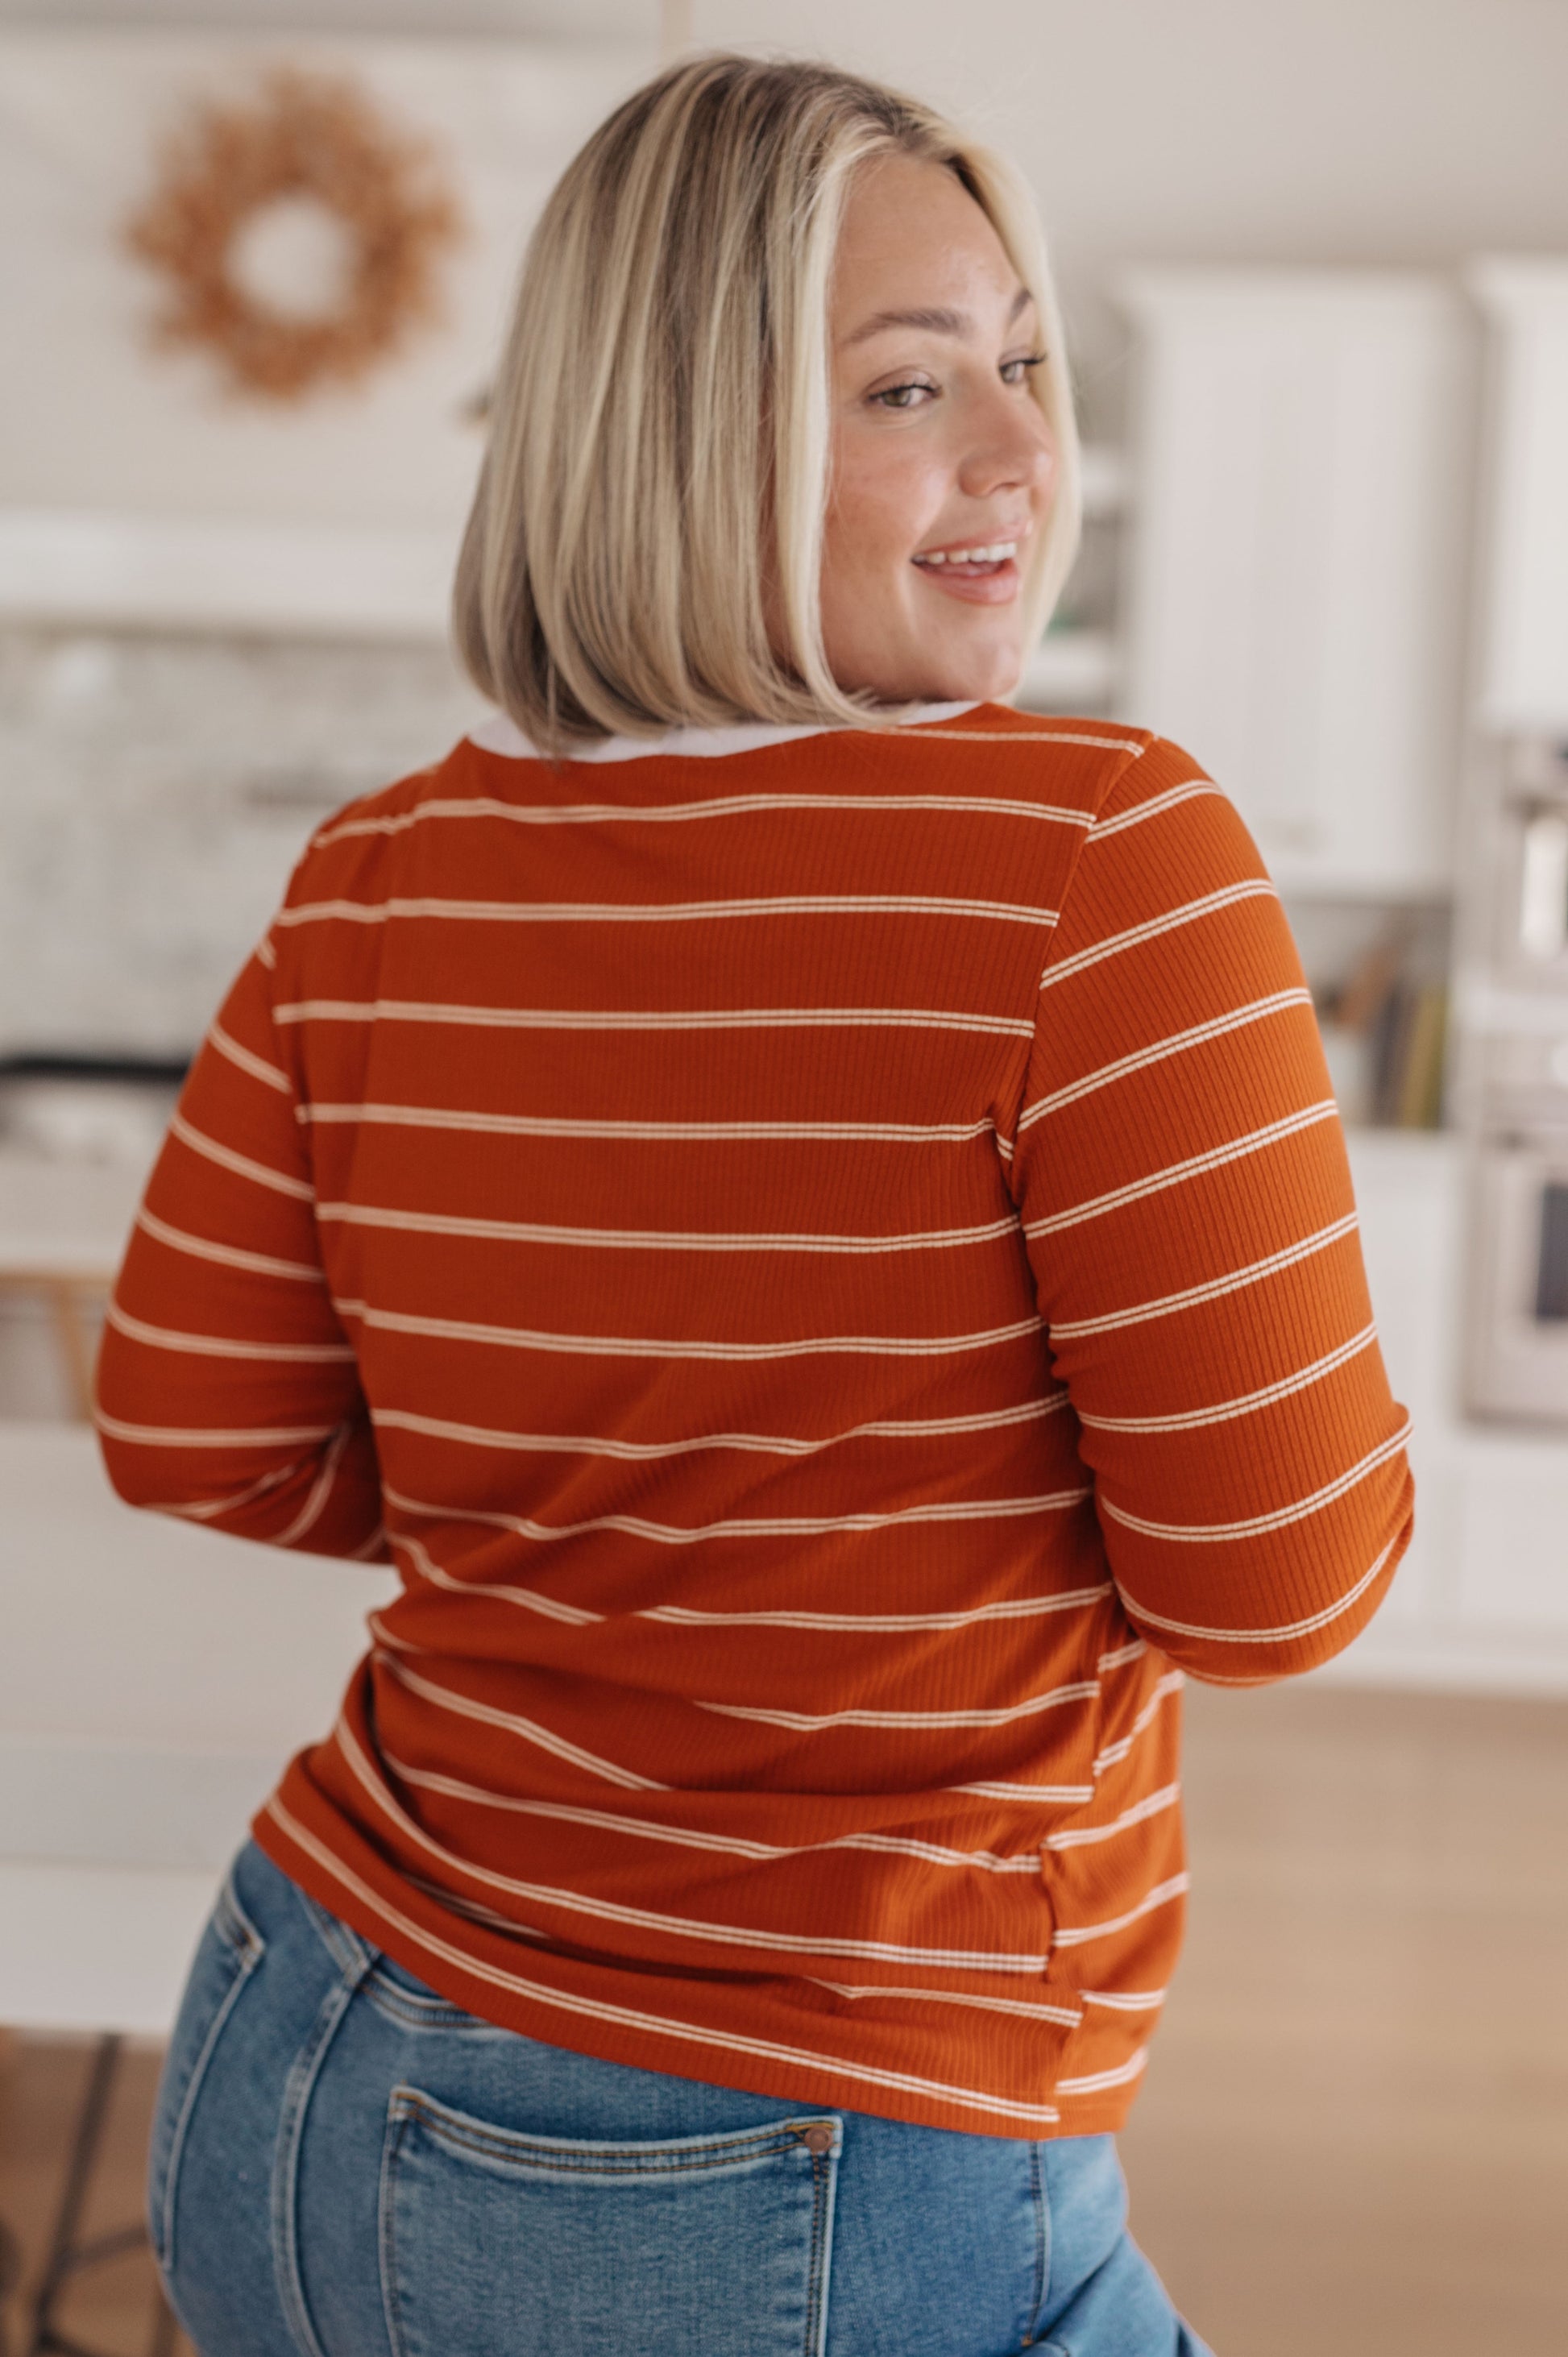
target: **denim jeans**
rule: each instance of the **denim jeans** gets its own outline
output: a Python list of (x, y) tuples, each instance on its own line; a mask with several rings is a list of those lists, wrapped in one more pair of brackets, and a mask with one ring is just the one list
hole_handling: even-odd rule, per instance
[(1125, 2231), (1125, 2191), (1112, 2137), (1034, 2142), (953, 2133), (724, 2089), (575, 2055), (484, 2023), (440, 1996), (322, 1909), (249, 1844), (240, 1854), (199, 1946), (163, 2072), (150, 2155), (149, 2214), (155, 2249), (176, 2309), (204, 2357), (995, 2357), (1027, 2347), (1063, 2357), (1205, 2357)]

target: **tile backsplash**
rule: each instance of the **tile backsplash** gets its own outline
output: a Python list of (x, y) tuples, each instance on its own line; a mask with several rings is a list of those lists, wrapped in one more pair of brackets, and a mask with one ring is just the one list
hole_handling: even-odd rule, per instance
[(330, 809), (443, 754), (486, 710), (443, 647), (12, 629), (0, 630), (0, 1052), (179, 1057), (191, 1050), (269, 914), (310, 831)]

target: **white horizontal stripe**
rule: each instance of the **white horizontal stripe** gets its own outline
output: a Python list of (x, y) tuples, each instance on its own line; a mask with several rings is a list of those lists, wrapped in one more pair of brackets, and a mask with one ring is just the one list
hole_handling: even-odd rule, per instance
[(324, 1274), (317, 1265), (290, 1262), (200, 1238), (161, 1221), (144, 1206), (138, 1212), (135, 1224), (156, 1240), (186, 1254), (223, 1265), (294, 1281), (324, 1283)]
[(462, 1240), (528, 1243), (560, 1247), (669, 1253), (789, 1253), (865, 1256), (905, 1252), (955, 1249), (995, 1241), (1019, 1232), (1015, 1214), (968, 1228), (887, 1234), (626, 1231), (419, 1211), (379, 1205), (332, 1201), (317, 1205), (318, 1222), (446, 1236)]
[(1190, 1049), (1252, 1025), (1289, 1007), (1313, 1006), (1309, 990), (1294, 987), (1249, 1003), (1207, 1021), (1165, 1037), (1142, 1049), (1115, 1060), (1033, 1103), (1019, 1114), (1015, 1135), (1045, 1117), (1129, 1075), (1156, 1064)]
[(883, 1028), (951, 1030), (1032, 1039), (1035, 1026), (1029, 1021), (937, 1009), (892, 1007), (754, 1007), (725, 1009), (610, 1010), (488, 1007), (483, 1006), (386, 1000), (365, 1001), (316, 999), (281, 1004), (274, 1009), (274, 1021), (282, 1025), (313, 1021), (398, 1021), (476, 1028), (583, 1030), (676, 1030), (827, 1028)]
[[(460, 1895), (430, 1877), (423, 1876), (406, 1866), (402, 1872), (408, 1886), (436, 1901), (445, 1911), (456, 1913), (473, 1922), (499, 1931), (513, 1942), (520, 1938), (535, 1940), (552, 1945), (547, 1931), (485, 1905), (469, 1896)], [(498, 2029), (490, 2033), (499, 2039), (505, 2034)]]
[(332, 1880), (421, 1952), (436, 1957), (468, 1976), (568, 2014), (732, 2054), (746, 2053), (766, 2062), (822, 2072), (854, 2082), (944, 2103), (982, 2115), (1053, 2125), (1060, 2119), (1055, 2106), (1021, 2104), (989, 2093), (850, 2062), (833, 2056), (750, 2037), (729, 2028), (711, 2029), (562, 1991), (503, 1970), (434, 1934), (384, 1900), (296, 1821), (274, 1793), (265, 1807), (286, 1836)]
[(379, 1651), (376, 1657), (381, 1667), (408, 1690), (436, 1707), (520, 1738), (549, 1754), (623, 1789), (666, 1792), (671, 1788), (581, 1748), (541, 1724), (518, 1714), (503, 1711), (426, 1679), (390, 1651)]
[(606, 1616), (584, 1608), (575, 1607), (523, 1586), (483, 1580), (470, 1581), (457, 1577), (437, 1563), (419, 1539), (408, 1534), (391, 1533), (388, 1539), (393, 1550), (403, 1549), (413, 1560), (416, 1573), (432, 1585), (450, 1592), (464, 1593), (482, 1600), (516, 1605), (563, 1624), (575, 1627), (599, 1624)]
[[(194, 1501), (153, 1501), (141, 1511), (189, 1520), (199, 1523), (211, 1522), (235, 1511), (247, 1501), (242, 1494), (238, 1499), (225, 1495), (213, 1500)], [(251, 1484), (252, 1495), (260, 1485)], [(276, 1486), (270, 1481), (266, 1486)]]
[(1326, 1249), (1355, 1232), (1359, 1221), (1353, 1211), (1296, 1243), (1201, 1285), (1095, 1318), (1056, 1322), (1050, 1331), (1058, 1339), (1099, 1333), (1166, 1317), (1248, 1287)]
[(1039, 985), (1043, 989), (1059, 983), (1111, 957), (1252, 898), (1275, 896), (1273, 885), (1266, 878), (1249, 879), (1218, 890), (1112, 936), (1045, 969)]
[(281, 1170), (274, 1170), (269, 1163), (254, 1161), (249, 1154), (236, 1154), (231, 1146), (223, 1146), (177, 1112), (169, 1125), (169, 1133), (195, 1154), (204, 1155), (209, 1162), (216, 1162), (221, 1169), (233, 1171), (240, 1178), (253, 1178), (258, 1187), (270, 1187), (277, 1195), (292, 1195), (296, 1202), (310, 1203), (316, 1200), (316, 1190), (304, 1178), (290, 1178)]
[(1165, 1167), (1147, 1177), (1073, 1206), (1064, 1211), (1025, 1223), (1024, 1234), (1030, 1238), (1057, 1232), (1089, 1222), (1263, 1151), (1311, 1127), (1337, 1119), (1337, 1102), (1331, 1097), (1203, 1153)]
[(1118, 1648), (1101, 1654), (1096, 1663), (1097, 1674), (1102, 1675), (1114, 1669), (1128, 1665), (1144, 1656), (1147, 1649), (1142, 1639), (1135, 1638)]
[(224, 1491), (212, 1499), (192, 1501), (150, 1501), (141, 1510), (199, 1522), (210, 1522), (238, 1511), (275, 1491), (296, 1468), (286, 1465), (268, 1469), (237, 1488)]
[(987, 1851), (961, 1851), (912, 1838), (874, 1834), (862, 1834), (836, 1837), (810, 1846), (811, 1851), (847, 1848), (869, 1853), (913, 1857), (928, 1863), (952, 1867), (970, 1867), (995, 1874), (1026, 1874), (1038, 1878), (1041, 1863), (1036, 1850), (1008, 1856)]
[(645, 1608), (636, 1617), (683, 1626), (768, 1626), (869, 1633), (935, 1629), (952, 1630), (992, 1621), (1040, 1617), (1059, 1611), (1088, 1609), (1113, 1591), (1110, 1582), (1095, 1587), (1055, 1595), (1006, 1599), (961, 1610), (920, 1614), (876, 1615), (835, 1614), (784, 1609), (756, 1611), (711, 1612), (673, 1606)]
[(894, 1711), (854, 1708), (818, 1715), (694, 1700), (694, 1706), (708, 1712), (745, 1721), (761, 1723), (800, 1732), (819, 1732), (837, 1727), (887, 1727), (900, 1730), (993, 1727), (1012, 1724), (1022, 1718), (1099, 1695), (1099, 1684), (1092, 1680), (1068, 1684), (1008, 1706), (982, 1710), (952, 1711)]
[(1164, 1700), (1181, 1690), (1186, 1684), (1185, 1673), (1173, 1669), (1160, 1677), (1125, 1735), (1104, 1746), (1093, 1760), (1093, 1771), (1098, 1779), (1110, 1767), (1120, 1763), (1127, 1758), (1137, 1739), (1154, 1722), (1160, 1712)]
[(341, 898), (292, 905), (279, 911), (277, 925), (294, 928), (318, 921), (346, 921), (371, 925), (400, 919), (505, 923), (648, 923), (707, 921), (799, 915), (913, 914), (973, 918), (1050, 927), (1058, 912), (1046, 908), (932, 895), (833, 895), (756, 896), (688, 903), (500, 902), (423, 897), (392, 897), (377, 904)]
[(895, 1357), (937, 1357), (988, 1348), (1041, 1332), (1041, 1322), (1036, 1316), (994, 1329), (926, 1338), (868, 1335), (824, 1336), (781, 1343), (726, 1343), (602, 1335), (575, 1335), (435, 1318), (381, 1308), (345, 1297), (332, 1305), (340, 1318), (359, 1320), (374, 1329), (573, 1355), (622, 1356), (742, 1362), (766, 1361), (838, 1353)]
[(1088, 1487), (1023, 1499), (944, 1501), (876, 1513), (866, 1512), (839, 1516), (725, 1518), (700, 1525), (672, 1525), (627, 1514), (604, 1514), (558, 1525), (496, 1512), (421, 1503), (384, 1486), (383, 1496), (401, 1511), (422, 1514), (432, 1520), (467, 1522), (503, 1529), (542, 1544), (609, 1528), (667, 1545), (688, 1545), (716, 1538), (817, 1535), (842, 1531), (866, 1531), (921, 1523), (1015, 1517), (1061, 1511), (1090, 1496)]
[(658, 1122), (534, 1116), (375, 1103), (317, 1103), (298, 1106), (297, 1116), (302, 1123), (390, 1125), (496, 1135), (564, 1138), (640, 1139), (663, 1142), (849, 1139), (899, 1143), (968, 1143), (995, 1132), (989, 1117), (970, 1123), (937, 1124), (853, 1122)]
[(1095, 2073), (1058, 2080), (1052, 2092), (1058, 2097), (1075, 2098), (1099, 2093), (1125, 2084), (1140, 2076), (1146, 2067), (1148, 2058), (1145, 2050), (1140, 2050), (1122, 2064)]
[(1360, 1354), (1377, 1340), (1376, 1322), (1369, 1322), (1347, 1342), (1292, 1375), (1251, 1393), (1206, 1407), (1161, 1416), (1131, 1418), (1093, 1415), (1079, 1409), (1079, 1420), (1084, 1426), (1099, 1429), (1149, 1433), (1193, 1429), (1236, 1418), (1301, 1392)]
[(1098, 1844), (1144, 1822), (1176, 1805), (1180, 1798), (1180, 1783), (1172, 1782), (1133, 1804), (1110, 1823), (1099, 1825), (1064, 1829), (1046, 1836), (1044, 1846), (1054, 1853)]
[(1070, 744), (1125, 752), (1133, 759), (1142, 758), (1147, 748), (1147, 740), (1063, 730), (1039, 732), (969, 730), (963, 732), (911, 726), (899, 727), (899, 737), (929, 737), (941, 742), (980, 742), (1004, 745)]
[(1110, 819), (1097, 817), (1088, 841), (1099, 842), (1165, 813), (1191, 799), (1204, 797), (1220, 797), (1219, 789), (1208, 780), (1194, 779), (1175, 786)]
[(125, 1423), (97, 1408), (93, 1420), (100, 1432), (110, 1437), (141, 1446), (162, 1448), (214, 1448), (310, 1444), (325, 1439), (338, 1428), (333, 1423), (295, 1426), (221, 1429), (195, 1427), (163, 1427)]
[(1168, 1993), (1165, 1988), (1152, 1991), (1103, 1992), (1089, 1990), (1079, 1992), (1084, 2005), (1094, 2004), (1112, 2010), (1132, 2011), (1157, 2010), (1164, 2003)]
[(464, 1782), (438, 1771), (417, 1769), (403, 1762), (381, 1746), (378, 1757), (401, 1781), (470, 1804), (588, 1826), (635, 1838), (768, 1863), (844, 1850), (911, 1857), (947, 1868), (972, 1868), (992, 1873), (1040, 1873), (1039, 1855), (1034, 1849), (1020, 1856), (1004, 1856), (984, 1850), (968, 1851), (911, 1838), (873, 1834), (849, 1834), (820, 1842), (784, 1846), (703, 1832), (689, 1826), (505, 1794)]
[(810, 1975), (813, 1984), (850, 2000), (889, 1999), (952, 2004), (1052, 2022), (1077, 2029), (1082, 2021), (1081, 2010), (1066, 2007), (1010, 2000), (965, 1992), (948, 1991), (931, 1987), (896, 1986), (880, 1985), (844, 1985)]
[(1059, 1948), (1079, 1946), (1123, 1930), (1155, 1910), (1185, 1893), (1190, 1887), (1190, 1876), (1185, 1871), (1155, 1887), (1132, 1909), (1114, 1918), (1090, 1925), (1057, 1928), (1053, 1945)]
[(498, 1450), (588, 1455), (628, 1461), (653, 1461), (720, 1448), (803, 1458), (861, 1437), (927, 1438), (1009, 1427), (1051, 1415), (1066, 1404), (1065, 1393), (1002, 1411), (944, 1418), (875, 1420), (815, 1437), (726, 1432), (701, 1434), (671, 1441), (631, 1442), (607, 1437), (497, 1430), (394, 1408), (374, 1408), (371, 1413), (376, 1426)]
[(215, 1017), (209, 1028), (207, 1038), (220, 1052), (239, 1069), (281, 1093), (292, 1095), (292, 1085), (287, 1075), (278, 1067), (261, 1058), (234, 1039)]
[[(1366, 1573), (1343, 1596), (1319, 1611), (1291, 1623), (1256, 1629), (1217, 1628), (1182, 1622), (1154, 1612), (1122, 1592), (1126, 1608), (1139, 1619), (1169, 1631), (1217, 1642), (1242, 1644), (1285, 1641), (1316, 1632), (1351, 1608), (1379, 1577), (1397, 1540), (1391, 1539), (1382, 1548)], [(1206, 1669), (1202, 1674), (1207, 1682), (1246, 1684), (1262, 1683), (1261, 1679), (1226, 1679)]]
[(181, 1353), (272, 1362), (331, 1363), (353, 1362), (355, 1352), (347, 1345), (291, 1344), (262, 1342), (163, 1329), (133, 1317), (112, 1300), (107, 1312), (107, 1322), (130, 1339), (145, 1344)]
[(276, 953), (274, 946), (269, 938), (263, 936), (257, 945), (253, 954), (260, 964), (268, 971), (274, 970), (276, 963)]
[(525, 826), (668, 823), (805, 811), (998, 815), (1089, 827), (1091, 814), (1084, 810), (1015, 800), (948, 794), (851, 794), (785, 792), (756, 792), (637, 807), (624, 802), (517, 803), (489, 796), (430, 798), (407, 812), (384, 817), (352, 820), (328, 826), (314, 838), (315, 849), (354, 837), (395, 835), (430, 820), (496, 820)]
[(1094, 1798), (1094, 1786), (1054, 1786), (1001, 1781), (980, 1781), (944, 1788), (956, 1793), (972, 1794), (1010, 1803), (1030, 1803), (1046, 1805), (1073, 1805), (1086, 1803)]
[(669, 1938), (780, 1955), (821, 1956), (871, 1961), (918, 1968), (1040, 1975), (1049, 1961), (1044, 1953), (930, 1948), (811, 1932), (756, 1928), (703, 1919), (688, 1919), (610, 1900), (585, 1897), (570, 1887), (533, 1884), (438, 1850), (450, 1869), (482, 1880), (490, 1888), (512, 1894), (526, 1903)]
[(1377, 1469), (1402, 1452), (1411, 1434), (1408, 1419), (1394, 1435), (1331, 1481), (1304, 1498), (1270, 1512), (1249, 1518), (1216, 1523), (1193, 1525), (1156, 1523), (1133, 1514), (1111, 1501), (1101, 1489), (1098, 1503), (1101, 1512), (1122, 1525), (1160, 1541), (1181, 1544), (1230, 1543), (1281, 1529), (1307, 1519), (1345, 1496)]
[(630, 1905), (603, 1896), (590, 1897), (570, 1888), (522, 1880), (446, 1850), (401, 1808), (372, 1770), (347, 1725), (339, 1721), (338, 1746), (363, 1788), (402, 1833), (442, 1863), (445, 1868), (531, 1904), (677, 1939), (774, 1953), (852, 1957), (939, 1969), (1006, 1973), (1044, 1972), (1048, 1958), (1042, 1953), (929, 1948), (806, 1931), (757, 1927), (682, 1916)]
[(314, 1483), (294, 1521), (270, 1537), (268, 1544), (283, 1547), (296, 1546), (317, 1526), (336, 1485), (350, 1435), (350, 1426), (344, 1423), (338, 1427)]

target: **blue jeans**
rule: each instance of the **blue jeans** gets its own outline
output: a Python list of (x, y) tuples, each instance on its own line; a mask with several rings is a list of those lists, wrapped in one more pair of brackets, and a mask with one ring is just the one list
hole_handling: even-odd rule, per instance
[(175, 2307), (203, 2357), (995, 2357), (1027, 2347), (1066, 2357), (1205, 2357), (1125, 2231), (1125, 2192), (1112, 2139), (1001, 2140), (782, 2102), (582, 2057), (486, 2024), (440, 1996), (319, 1907), (251, 1845), (240, 1853), (198, 1950), (163, 2072), (150, 2155), (149, 2209), (154, 2246)]

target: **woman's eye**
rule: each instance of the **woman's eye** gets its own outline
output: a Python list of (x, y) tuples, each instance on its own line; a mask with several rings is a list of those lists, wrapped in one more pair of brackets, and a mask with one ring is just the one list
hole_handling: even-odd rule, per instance
[(928, 395), (934, 397), (935, 388), (925, 382), (912, 382), (885, 389), (871, 397), (874, 404), (892, 410), (906, 411), (920, 404), (921, 397)]
[(1044, 365), (1046, 355), (1037, 354), (1020, 357), (1002, 363), (1001, 372), (1004, 382), (1011, 386), (1024, 383), (1028, 372)]

